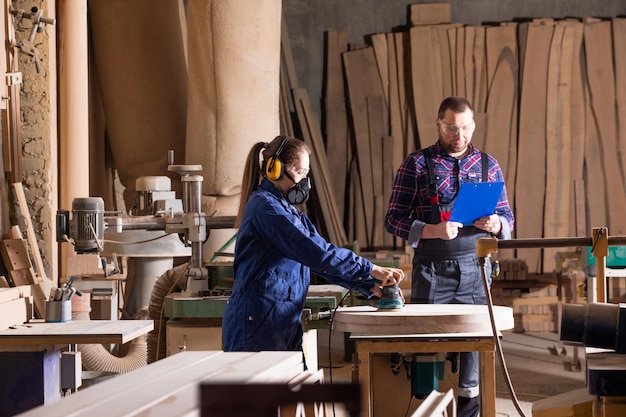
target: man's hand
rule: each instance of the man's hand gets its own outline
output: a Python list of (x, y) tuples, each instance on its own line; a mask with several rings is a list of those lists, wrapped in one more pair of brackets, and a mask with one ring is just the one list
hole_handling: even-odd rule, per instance
[(474, 226), (491, 234), (496, 235), (500, 233), (502, 225), (499, 216), (496, 214), (494, 214), (489, 216), (483, 217), (477, 220), (473, 224)]
[(435, 225), (431, 225), (432, 229), (433, 237), (445, 240), (451, 240), (457, 237), (459, 229), (463, 227), (462, 223), (449, 221), (445, 221)]

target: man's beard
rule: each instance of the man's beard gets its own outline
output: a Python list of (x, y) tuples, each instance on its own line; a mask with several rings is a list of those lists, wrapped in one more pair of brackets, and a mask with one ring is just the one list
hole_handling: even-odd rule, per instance
[(440, 134), (439, 135), (439, 142), (444, 151), (449, 154), (454, 154), (462, 152), (466, 150), (468, 146), (468, 145), (457, 146), (453, 144), (449, 143), (445, 143)]

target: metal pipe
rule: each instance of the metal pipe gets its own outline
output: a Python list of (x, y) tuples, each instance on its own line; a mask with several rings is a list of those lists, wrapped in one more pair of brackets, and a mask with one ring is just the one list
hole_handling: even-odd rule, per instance
[[(165, 230), (166, 218), (162, 217), (146, 216), (142, 216), (138, 217), (120, 217), (123, 230), (148, 230), (152, 231), (157, 230)], [(214, 229), (228, 229), (233, 228), (236, 216), (221, 216), (217, 217), (213, 216), (204, 216), (207, 228), (211, 230)]]
[[(497, 240), (497, 247), (503, 249), (532, 248), (574, 247), (583, 246), (593, 246), (593, 238), (589, 237), (566, 237), (562, 238), (527, 238), (519, 239)], [(626, 245), (626, 236), (608, 236), (608, 242), (609, 246), (615, 246)], [(481, 238), (478, 242), (485, 241), (491, 246), (492, 246), (491, 242), (494, 238)]]

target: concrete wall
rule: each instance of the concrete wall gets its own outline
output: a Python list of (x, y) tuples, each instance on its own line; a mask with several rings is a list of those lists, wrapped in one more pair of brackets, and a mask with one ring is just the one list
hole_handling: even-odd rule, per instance
[[(437, 1), (431, 0), (408, 1), (402, 0), (283, 0), (283, 10), (289, 33), (294, 60), (300, 85), (308, 90), (313, 105), (319, 116), (322, 98), (324, 54), (324, 31), (346, 31), (349, 43), (361, 44), (365, 43), (365, 36), (377, 33), (388, 33), (407, 25), (409, 4), (432, 3)], [(626, 14), (626, 2), (621, 0), (451, 0), (452, 10), (452, 21), (469, 25), (477, 25), (490, 22), (502, 22), (528, 18), (601, 17), (615, 17)]]

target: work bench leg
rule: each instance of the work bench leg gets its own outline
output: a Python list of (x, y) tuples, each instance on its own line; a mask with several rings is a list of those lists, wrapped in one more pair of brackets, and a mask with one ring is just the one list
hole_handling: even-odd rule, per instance
[(495, 368), (495, 351), (484, 351), (479, 353), (480, 381), (480, 386), (481, 408), (480, 415), (487, 417), (496, 417), (496, 391)]
[(357, 354), (358, 378), (362, 394), (362, 406), (361, 408), (363, 416), (368, 417), (373, 417), (373, 406), (372, 402), (373, 394), (372, 390), (373, 388), (371, 383), (372, 379), (372, 358), (373, 354), (369, 352), (361, 351), (360, 350), (357, 342)]

